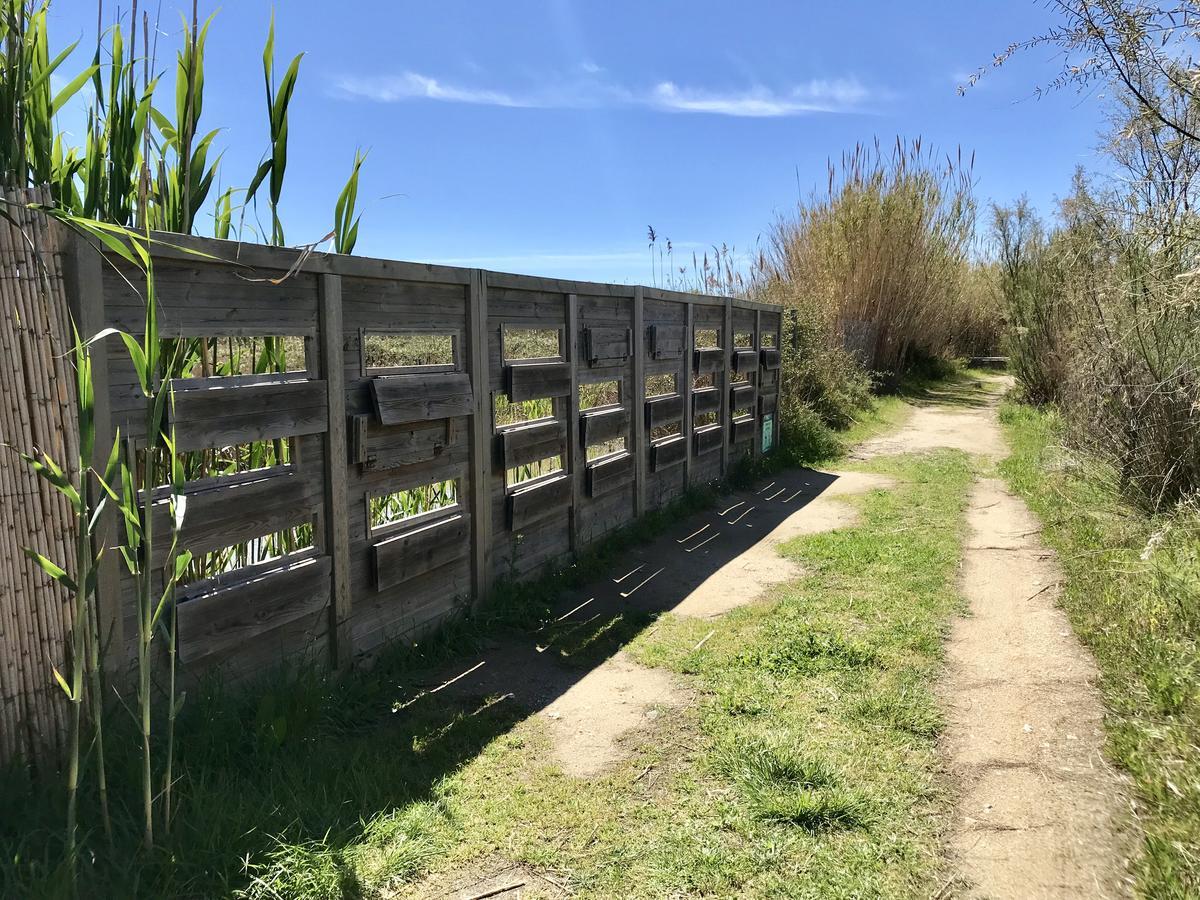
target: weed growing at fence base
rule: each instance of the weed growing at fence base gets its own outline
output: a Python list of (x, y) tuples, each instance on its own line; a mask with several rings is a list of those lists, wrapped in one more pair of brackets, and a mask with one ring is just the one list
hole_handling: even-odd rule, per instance
[[(315, 898), (370, 896), (494, 852), (565, 876), (581, 896), (660, 896), (677, 893), (758, 895), (887, 896), (917, 894), (936, 877), (936, 736), (940, 724), (929, 686), (938, 669), (942, 634), (959, 603), (954, 587), (964, 500), (971, 474), (964, 456), (950, 453), (878, 463), (900, 486), (861, 498), (861, 525), (795, 542), (783, 549), (812, 575), (714, 623), (663, 617), (598, 624), (591, 632), (554, 635), (580, 665), (592, 665), (624, 644), (643, 662), (684, 673), (700, 694), (695, 708), (661, 717), (652, 732), (638, 736), (632, 759), (608, 775), (584, 781), (567, 777), (552, 763), (542, 724), (499, 698), (475, 704), (435, 695), (407, 707), (429, 666), (481, 643), (498, 623), (520, 628), (545, 622), (546, 609), (564, 587), (594, 573), (684, 509), (657, 514), (576, 566), (540, 583), (501, 589), (489, 621), (464, 622), (347, 678), (308, 668), (284, 670), (251, 691), (213, 681), (194, 693), (179, 724), (182, 768), (177, 826), (170, 845), (120, 870), (98, 861), (84, 874), (93, 896), (228, 896)], [(47, 838), (59, 829), (32, 785), (8, 781), (1, 834), (0, 895), (55, 896), (54, 849)], [(137, 843), (137, 817), (118, 817), (118, 844)], [(118, 767), (118, 780), (137, 776)]]
[(1058, 552), (1066, 577), (1061, 602), (1079, 636), (1095, 655), (1109, 712), (1106, 721), (1109, 755), (1132, 774), (1138, 793), (1137, 819), (1145, 834), (1143, 854), (1136, 867), (1143, 896), (1159, 898), (1196, 897), (1200, 889), (1200, 735), (1200, 505), (1185, 502), (1172, 516), (1149, 517), (1121, 502), (1118, 477), (1100, 465), (1060, 448), (1064, 425), (1056, 413), (1008, 403), (1001, 408), (1001, 419), (1014, 452), (1000, 469), (1044, 523), (1046, 542)]

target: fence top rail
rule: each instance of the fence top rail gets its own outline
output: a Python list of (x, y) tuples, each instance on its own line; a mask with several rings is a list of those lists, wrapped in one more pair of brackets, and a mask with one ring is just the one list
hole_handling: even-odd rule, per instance
[[(152, 254), (157, 258), (197, 263), (216, 262), (244, 268), (248, 277), (256, 270), (329, 274), (361, 278), (469, 285), (477, 269), (280, 247), (165, 232), (151, 232)], [(634, 285), (592, 282), (483, 270), (489, 286), (582, 295), (633, 298), (638, 288)], [(643, 296), (649, 299), (718, 306), (727, 302), (725, 297), (647, 287), (642, 287)], [(779, 313), (781, 306), (732, 297), (731, 303), (736, 308)]]

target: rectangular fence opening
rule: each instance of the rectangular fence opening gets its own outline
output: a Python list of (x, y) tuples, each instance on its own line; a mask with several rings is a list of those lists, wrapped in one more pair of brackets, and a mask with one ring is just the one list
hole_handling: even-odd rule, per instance
[(666, 373), (664, 374), (650, 375), (645, 377), (645, 396), (649, 398), (678, 393), (678, 376), (674, 373)]
[(456, 367), (458, 335), (443, 333), (392, 333), (367, 331), (362, 334), (363, 366), (366, 374), (381, 374), (408, 371), (451, 370)]
[(753, 349), (754, 345), (754, 341), (753, 334), (749, 332), (735, 332), (733, 347), (739, 349)]
[(713, 349), (719, 347), (719, 333), (717, 329), (703, 328), (696, 328), (694, 335), (694, 345), (696, 349)]
[(504, 392), (493, 393), (493, 426), (498, 428), (530, 422), (554, 416), (554, 401), (550, 398), (540, 398), (514, 402), (510, 401)]
[(306, 523), (273, 532), (248, 540), (196, 555), (188, 565), (178, 583), (179, 588), (201, 581), (232, 573), (245, 568), (284, 559), (294, 554), (310, 550), (316, 545), (312, 523)]
[(622, 436), (586, 447), (586, 460), (590, 462), (605, 456), (624, 451), (628, 445), (625, 437)]
[(307, 369), (305, 338), (298, 336), (216, 336), (180, 339), (168, 342), (163, 354), (171, 378), (216, 378), (261, 374), (304, 373)]
[(562, 331), (558, 328), (537, 328), (506, 324), (502, 327), (502, 356), (504, 361), (539, 359), (553, 359), (562, 357)]
[(520, 465), (506, 470), (505, 477), (505, 488), (511, 488), (532, 480), (563, 471), (562, 455), (560, 454), (529, 463)]
[(608, 381), (580, 384), (578, 390), (580, 412), (607, 406), (620, 404), (621, 400), (620, 382), (615, 380)]
[(650, 437), (651, 441), (656, 441), (682, 434), (682, 427), (681, 423), (675, 422), (668, 424), (659, 426), (651, 430)]
[(431, 513), (453, 508), (458, 505), (458, 485), (456, 480), (451, 479), (369, 497), (369, 526), (372, 531), (388, 528)]

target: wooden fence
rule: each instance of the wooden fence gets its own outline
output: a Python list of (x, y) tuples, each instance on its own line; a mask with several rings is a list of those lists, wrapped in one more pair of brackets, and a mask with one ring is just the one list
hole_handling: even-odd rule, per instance
[[(217, 664), (247, 675), (285, 658), (313, 652), (344, 666), (392, 641), (417, 635), (466, 606), (484, 604), (498, 579), (533, 577), (694, 486), (721, 478), (739, 458), (769, 451), (778, 439), (779, 308), (734, 299), (335, 255), (163, 235), (174, 246), (155, 249), (155, 283), (163, 337), (206, 340), (230, 358), (246, 343), (296, 347), (288, 371), (258, 376), (206, 367), (176, 381), (173, 420), (179, 452), (219, 455), (225, 448), (274, 442), (277, 450), (269, 467), (205, 475), (190, 482), (180, 545), (201, 558), (234, 546), (262, 546), (266, 536), (308, 536), (303, 547), (231, 565), (180, 590), (178, 658), (190, 674)], [(138, 271), (73, 239), (71, 304), (85, 334), (113, 326), (136, 335), (143, 328), (144, 284)], [(100, 447), (116, 430), (135, 446), (143, 427), (137, 379), (121, 342), (110, 336), (95, 355)], [(110, 640), (109, 666), (126, 666), (134, 658), (135, 608), (131, 581), (111, 556), (101, 574), (101, 617)], [(396, 499), (437, 494), (436, 508), (388, 517), (377, 512)]]

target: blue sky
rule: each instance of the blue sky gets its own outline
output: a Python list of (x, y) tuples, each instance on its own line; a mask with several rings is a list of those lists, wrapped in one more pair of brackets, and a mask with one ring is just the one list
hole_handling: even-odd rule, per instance
[[(330, 231), (333, 205), (358, 147), (370, 150), (359, 193), (365, 208), (358, 253), (617, 282), (648, 282), (647, 225), (673, 240), (679, 257), (722, 241), (746, 251), (798, 197), (826, 184), (826, 160), (863, 141), (917, 136), (947, 152), (975, 152), (979, 199), (1008, 200), (1024, 192), (1048, 212), (1078, 163), (1096, 169), (1101, 100), (1065, 92), (1035, 100), (1034, 87), (1051, 79), (1060, 63), (1047, 50), (1024, 54), (960, 98), (955, 85), (1009, 43), (1046, 28), (1053, 14), (1041, 3), (1021, 0), (770, 2), (524, 0), (459, 2), (281, 0), (275, 4), (279, 69), (297, 52), (305, 53), (290, 122), (291, 138), (283, 207), (289, 242), (311, 241)], [(222, 128), (224, 183), (246, 185), (267, 144), (260, 52), (273, 5), (263, 0), (200, 1), (201, 16), (217, 9), (208, 44), (205, 126)], [(95, 0), (54, 0), (52, 26), (55, 43), (95, 40)], [(172, 57), (179, 40), (178, 0), (162, 0), (160, 59)], [(106, 20), (117, 12), (113, 0), (105, 0)]]

